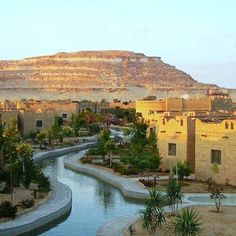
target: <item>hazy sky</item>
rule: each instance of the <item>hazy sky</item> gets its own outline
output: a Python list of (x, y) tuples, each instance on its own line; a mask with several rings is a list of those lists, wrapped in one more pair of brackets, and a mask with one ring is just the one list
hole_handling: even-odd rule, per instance
[(203, 82), (215, 83), (223, 86), (236, 88), (236, 0), (230, 0), (104, 0), (0, 0), (0, 59), (18, 59), (31, 56), (50, 54), (62, 51), (96, 50), (111, 49), (128, 50), (145, 53), (146, 55), (161, 56), (164, 61), (174, 65), (192, 75), (193, 78)]

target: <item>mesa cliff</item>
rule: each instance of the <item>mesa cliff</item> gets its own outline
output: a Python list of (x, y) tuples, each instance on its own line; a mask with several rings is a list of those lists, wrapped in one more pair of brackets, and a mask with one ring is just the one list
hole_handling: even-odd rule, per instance
[(0, 85), (1, 99), (8, 98), (27, 98), (62, 99), (66, 98), (75, 99), (89, 99), (96, 100), (105, 99), (110, 100), (114, 98), (118, 98), (124, 100), (135, 100), (150, 95), (154, 95), (158, 97), (162, 97), (168, 94), (176, 96), (186, 93), (193, 96), (204, 94), (208, 88), (217, 88), (217, 85), (199, 83), (186, 73), (162, 61), (160, 57), (148, 57), (143, 54), (126, 51), (83, 51), (72, 53), (58, 53), (54, 55), (27, 58), (20, 60), (0, 60)]

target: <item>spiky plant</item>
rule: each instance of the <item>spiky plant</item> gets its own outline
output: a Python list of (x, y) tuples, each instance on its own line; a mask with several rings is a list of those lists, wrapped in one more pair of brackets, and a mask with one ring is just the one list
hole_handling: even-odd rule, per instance
[(164, 212), (164, 208), (163, 208), (166, 204), (167, 202), (165, 196), (160, 192), (154, 189), (149, 192), (149, 198), (146, 202), (146, 207), (143, 211), (139, 212), (141, 213), (142, 226), (143, 228), (149, 230), (147, 231), (154, 232), (158, 227), (162, 227), (166, 222), (166, 218)]
[(196, 236), (200, 234), (201, 228), (201, 224), (199, 214), (197, 211), (191, 208), (184, 208), (172, 221), (171, 223), (173, 228), (173, 230), (176, 236)]

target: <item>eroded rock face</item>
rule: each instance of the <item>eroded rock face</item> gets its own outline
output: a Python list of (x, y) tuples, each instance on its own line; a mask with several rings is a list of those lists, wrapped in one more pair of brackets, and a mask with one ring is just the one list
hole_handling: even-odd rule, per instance
[(2, 94), (7, 95), (6, 91), (11, 90), (12, 96), (22, 98), (32, 98), (32, 96), (36, 98), (58, 98), (87, 99), (100, 99), (104, 98), (108, 100), (121, 96), (123, 100), (134, 100), (149, 95), (165, 94), (167, 90), (173, 93), (181, 93), (184, 91), (204, 91), (208, 88), (217, 86), (199, 83), (191, 78), (191, 76), (162, 61), (160, 57), (148, 57), (143, 54), (126, 51), (82, 51), (74, 53), (60, 53), (49, 56), (27, 58), (22, 60), (6, 61), (0, 61), (0, 79)]

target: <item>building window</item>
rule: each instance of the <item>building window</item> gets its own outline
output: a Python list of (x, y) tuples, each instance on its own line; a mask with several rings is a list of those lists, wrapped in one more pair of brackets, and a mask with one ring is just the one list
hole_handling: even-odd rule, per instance
[(165, 125), (165, 119), (162, 120), (163, 125)]
[(211, 163), (214, 164), (221, 164), (221, 151), (219, 150), (211, 150)]
[(43, 126), (43, 121), (41, 120), (36, 120), (36, 128), (42, 128)]
[(62, 116), (63, 119), (67, 119), (68, 118), (68, 114), (67, 113), (63, 113)]
[(168, 146), (168, 155), (172, 156), (176, 156), (176, 144), (174, 143), (169, 143)]
[(231, 129), (234, 129), (234, 125), (231, 121)]
[(183, 120), (181, 118), (180, 125), (183, 126)]
[(225, 129), (228, 129), (229, 127), (228, 122), (225, 122)]

